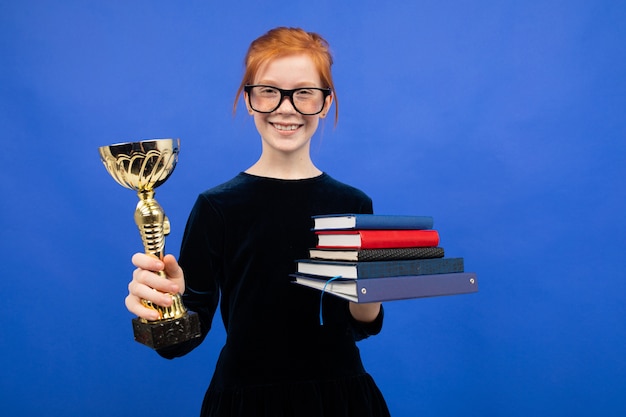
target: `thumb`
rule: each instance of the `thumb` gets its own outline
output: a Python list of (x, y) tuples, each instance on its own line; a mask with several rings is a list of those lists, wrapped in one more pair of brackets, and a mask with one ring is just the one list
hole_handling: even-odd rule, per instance
[(183, 278), (183, 272), (176, 259), (173, 255), (169, 254), (163, 258), (164, 267), (164, 271), (167, 277), (171, 279), (179, 279)]
[(167, 255), (163, 258), (163, 262), (165, 266), (164, 271), (169, 280), (177, 286), (177, 290), (172, 291), (177, 292), (183, 294), (185, 291), (185, 285), (184, 274), (182, 269), (179, 265), (176, 259), (173, 255)]

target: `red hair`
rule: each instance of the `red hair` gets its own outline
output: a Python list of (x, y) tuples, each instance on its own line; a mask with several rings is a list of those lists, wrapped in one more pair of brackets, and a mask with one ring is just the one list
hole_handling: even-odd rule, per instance
[(311, 58), (318, 72), (323, 88), (331, 88), (335, 104), (335, 124), (338, 116), (338, 105), (333, 82), (331, 68), (333, 61), (328, 42), (317, 33), (307, 32), (299, 28), (278, 27), (269, 31), (252, 42), (245, 57), (245, 69), (242, 81), (236, 94), (233, 111), (236, 111), (237, 103), (245, 85), (253, 84), (260, 67), (272, 59), (298, 54), (305, 54)]

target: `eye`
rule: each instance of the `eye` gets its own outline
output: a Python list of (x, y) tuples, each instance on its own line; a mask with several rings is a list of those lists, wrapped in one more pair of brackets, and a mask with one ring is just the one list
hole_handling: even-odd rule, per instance
[(300, 89), (296, 91), (295, 94), (296, 95), (299, 97), (305, 98), (314, 95), (316, 92), (316, 90), (312, 89)]
[(294, 92), (294, 99), (299, 100), (297, 101), (303, 102), (312, 100), (316, 100), (321, 97), (320, 91), (316, 89), (310, 88), (303, 88), (305, 89), (300, 89)]
[(261, 86), (256, 88), (256, 91), (260, 94), (264, 96), (268, 96), (277, 95), (279, 94), (278, 90), (274, 88), (266, 86)]

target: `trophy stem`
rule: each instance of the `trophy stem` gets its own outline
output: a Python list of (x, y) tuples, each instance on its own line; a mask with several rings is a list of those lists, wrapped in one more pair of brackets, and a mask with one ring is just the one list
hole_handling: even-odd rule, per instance
[[(169, 234), (170, 230), (170, 223), (162, 208), (154, 198), (154, 190), (138, 190), (138, 196), (140, 200), (135, 211), (135, 221), (139, 229), (143, 244), (145, 249), (145, 253), (160, 259), (164, 257), (165, 236)], [(155, 305), (151, 302), (143, 299), (142, 303), (147, 307), (159, 312), (159, 320), (180, 318), (185, 315), (186, 311), (180, 294), (172, 294), (172, 305), (169, 307), (163, 307)], [(165, 275), (161, 270), (159, 275), (165, 278)]]
[(170, 230), (169, 220), (160, 205), (154, 198), (154, 190), (141, 190), (137, 192), (140, 201), (139, 201), (136, 208), (134, 217), (141, 236), (146, 253), (156, 257), (162, 260), (165, 243), (165, 236), (169, 234)]

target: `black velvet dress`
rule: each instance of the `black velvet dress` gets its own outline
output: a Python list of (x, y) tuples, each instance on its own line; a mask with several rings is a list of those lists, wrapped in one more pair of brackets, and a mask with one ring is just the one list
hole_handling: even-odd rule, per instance
[(323, 296), (323, 325), (320, 325), (320, 292), (294, 284), (289, 275), (295, 271), (295, 260), (308, 257), (308, 251), (316, 242), (312, 227), (311, 215), (339, 213), (372, 213), (372, 200), (359, 190), (336, 181), (325, 173), (315, 178), (300, 180), (271, 179), (242, 173), (231, 180), (200, 195), (190, 215), (183, 240), (179, 261), (185, 273), (186, 291), (183, 297), (186, 307), (200, 314), (203, 335), (193, 342), (158, 351), (162, 356), (170, 358), (183, 355), (199, 344), (209, 331), (218, 301), (227, 337), (202, 406), (201, 416), (351, 416), (388, 416), (389, 412), (381, 393), (363, 367), (356, 341), (378, 333), (382, 326), (383, 310), (373, 323), (365, 324), (355, 321), (350, 314), (347, 301), (328, 295)]

